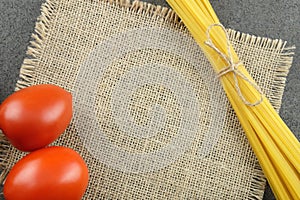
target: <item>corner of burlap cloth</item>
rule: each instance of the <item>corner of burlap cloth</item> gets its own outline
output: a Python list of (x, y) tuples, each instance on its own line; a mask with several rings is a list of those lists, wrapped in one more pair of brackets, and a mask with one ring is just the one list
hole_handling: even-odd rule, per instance
[[(90, 183), (84, 199), (262, 199), (265, 185), (265, 178), (239, 123), (208, 62), (174, 11), (170, 9), (139, 1), (119, 0), (48, 0), (42, 6), (27, 54), (20, 71), (20, 78), (17, 82), (16, 90), (36, 84), (47, 83), (59, 85), (72, 92), (74, 101), (74, 118), (68, 129), (53, 145), (69, 146), (79, 152), (88, 164), (90, 172)], [(291, 65), (294, 47), (286, 47), (286, 42), (253, 36), (228, 29), (231, 41), (240, 58), (275, 108), (279, 112), (287, 74)], [(24, 155), (12, 147), (1, 133), (0, 163), (2, 182), (14, 163)]]

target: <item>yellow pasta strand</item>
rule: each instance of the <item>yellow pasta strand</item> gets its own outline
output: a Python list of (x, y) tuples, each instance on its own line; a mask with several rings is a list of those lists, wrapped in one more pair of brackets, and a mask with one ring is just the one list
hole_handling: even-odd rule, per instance
[[(265, 152), (264, 148), (252, 127), (248, 122), (247, 119), (246, 119), (239, 117), (241, 122), (244, 126), (243, 129), (244, 127), (245, 132), (250, 133), (246, 135), (249, 141), (249, 142), (253, 147), (254, 152), (259, 155), (258, 159), (261, 164), (264, 171), (267, 177), (273, 177), (269, 182), (273, 190), (277, 192), (274, 194), (277, 199), (290, 199), (292, 198), (288, 192), (287, 188), (286, 190), (286, 185), (282, 182), (272, 163), (269, 158)], [(243, 116), (246, 114), (239, 111), (243, 110), (241, 108), (240, 110), (236, 104), (232, 104), (233, 108), (238, 111), (236, 112), (237, 116)], [(234, 102), (233, 99), (237, 97), (231, 97), (230, 93), (228, 96), (229, 100)]]
[[(220, 78), (221, 83), (226, 93), (229, 100), (239, 119), (247, 137), (252, 147), (276, 197), (276, 198), (285, 200), (292, 199), (300, 199), (300, 143), (283, 121), (263, 94), (258, 89), (255, 82), (242, 63), (232, 70), (233, 64), (239, 62), (239, 58), (227, 39), (226, 34), (220, 25), (210, 28), (214, 24), (219, 24), (218, 18), (208, 0), (167, 0), (168, 2), (185, 24), (211, 63), (215, 71), (218, 73), (229, 66), (231, 70), (223, 74)], [(252, 102), (256, 102), (262, 97), (262, 101), (256, 106), (249, 106)], [(209, 38), (205, 34), (210, 27)], [(212, 44), (207, 44), (208, 39), (211, 39)], [(228, 63), (229, 58), (234, 63)], [(215, 50), (211, 45), (215, 45)]]

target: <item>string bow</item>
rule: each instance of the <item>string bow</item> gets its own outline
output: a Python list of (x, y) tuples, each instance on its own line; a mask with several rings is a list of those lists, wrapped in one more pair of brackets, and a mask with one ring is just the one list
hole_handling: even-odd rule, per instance
[[(239, 61), (240, 62), (234, 63), (233, 57), (231, 52), (229, 36), (225, 28), (222, 24), (218, 23), (217, 24), (213, 24), (209, 26), (206, 32), (207, 37), (207, 41), (205, 41), (205, 44), (211, 48), (216, 52), (226, 61), (228, 65), (217, 73), (217, 77), (219, 78), (226, 74), (232, 71), (235, 84), (235, 88), (239, 96), (244, 103), (249, 106), (255, 106), (259, 104), (263, 101), (263, 94), (261, 90), (256, 84), (256, 83), (252, 81), (243, 74), (238, 68), (243, 63)], [(219, 26), (224, 32), (226, 37), (227, 49), (227, 55), (219, 50), (212, 41), (210, 36), (210, 32), (212, 28)], [(260, 94), (260, 99), (253, 103), (249, 102), (242, 93), (239, 84), (237, 76), (239, 76), (244, 80), (246, 81), (256, 89)]]

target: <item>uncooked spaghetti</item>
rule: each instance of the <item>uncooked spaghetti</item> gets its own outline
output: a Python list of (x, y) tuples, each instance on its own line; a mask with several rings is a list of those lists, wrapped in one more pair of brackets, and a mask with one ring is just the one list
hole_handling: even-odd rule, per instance
[(219, 78), (231, 104), (237, 115), (262, 168), (277, 199), (300, 199), (300, 143), (276, 112), (268, 100), (262, 93), (241, 62), (229, 42), (225, 28), (221, 25), (211, 5), (208, 0), (167, 0), (171, 6), (179, 16), (191, 33), (211, 63)]

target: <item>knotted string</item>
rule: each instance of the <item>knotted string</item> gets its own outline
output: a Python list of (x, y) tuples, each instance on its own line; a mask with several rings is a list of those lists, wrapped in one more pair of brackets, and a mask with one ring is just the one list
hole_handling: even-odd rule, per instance
[[(213, 24), (209, 26), (206, 32), (207, 37), (207, 41), (205, 41), (205, 44), (211, 48), (221, 56), (228, 64), (226, 67), (218, 72), (217, 77), (219, 78), (226, 74), (232, 71), (235, 84), (235, 88), (239, 96), (244, 103), (249, 106), (255, 106), (259, 104), (263, 101), (263, 94), (261, 90), (256, 84), (256, 83), (252, 81), (243, 74), (238, 68), (243, 63), (241, 62), (234, 63), (233, 57), (231, 52), (229, 36), (225, 28), (222, 24), (218, 23), (217, 24)], [(227, 55), (219, 50), (212, 41), (210, 36), (210, 32), (212, 28), (217, 27), (216, 26), (221, 27), (224, 32), (226, 37), (227, 49)], [(246, 81), (256, 89), (260, 94), (260, 99), (253, 103), (249, 102), (242, 93), (239, 84), (237, 76), (239, 76)]]

